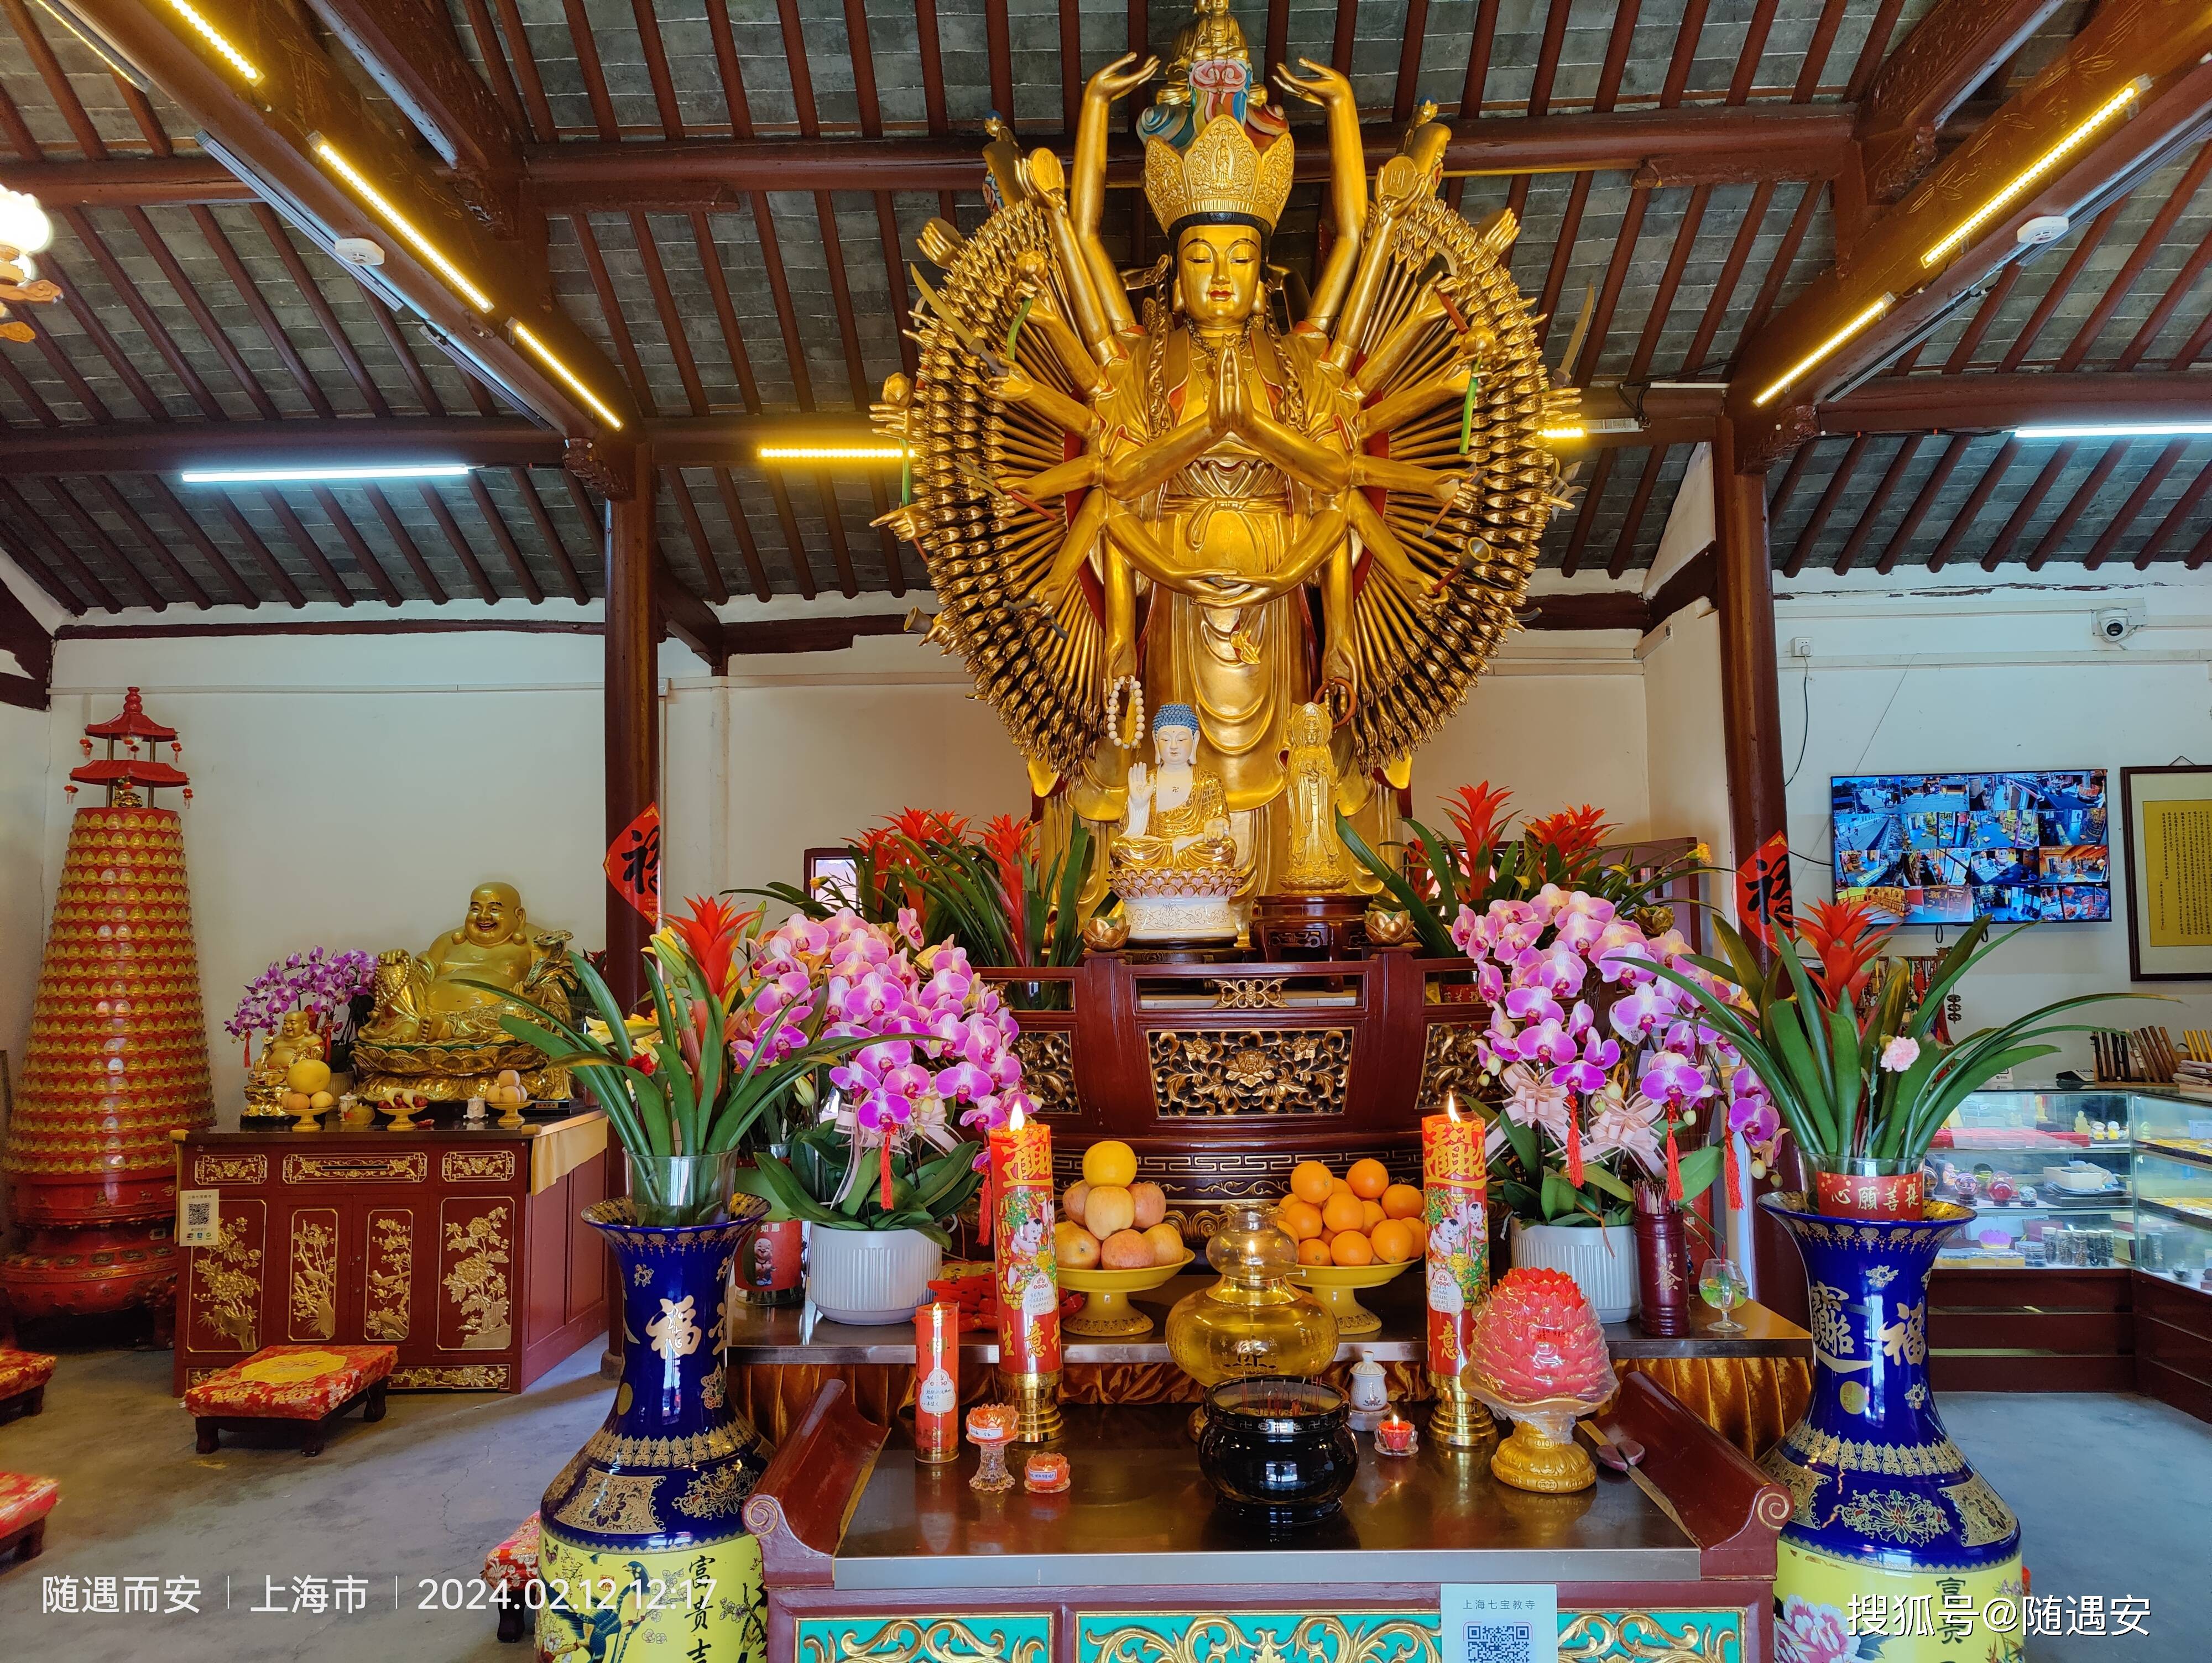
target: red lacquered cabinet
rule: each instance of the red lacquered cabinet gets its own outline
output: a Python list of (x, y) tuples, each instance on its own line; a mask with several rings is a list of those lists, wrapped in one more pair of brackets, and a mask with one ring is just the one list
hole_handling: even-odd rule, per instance
[(218, 1132), (177, 1134), (179, 1248), (173, 1390), (179, 1392), (270, 1344), (392, 1343), (398, 1350), (392, 1390), (519, 1390), (605, 1331), (610, 1255), (580, 1212), (606, 1195), (606, 1121), (596, 1111), (509, 1131), (448, 1126), (311, 1132)]

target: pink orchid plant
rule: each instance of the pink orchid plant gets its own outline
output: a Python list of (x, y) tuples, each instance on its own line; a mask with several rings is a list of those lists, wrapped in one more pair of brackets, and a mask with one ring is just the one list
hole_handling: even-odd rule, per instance
[[(1493, 1191), (1523, 1222), (1595, 1226), (1626, 1223), (1638, 1175), (1662, 1181), (1675, 1201), (1701, 1193), (1723, 1169), (1723, 1147), (1680, 1148), (1691, 1132), (1723, 1113), (1729, 1129), (1769, 1150), (1780, 1125), (1764, 1087), (1687, 992), (1656, 974), (1658, 966), (1688, 975), (1703, 986), (1722, 986), (1691, 961), (1687, 944), (1676, 930), (1650, 936), (1613, 899), (1548, 883), (1527, 899), (1493, 899), (1483, 911), (1462, 903), (1449, 932), (1452, 944), (1472, 961), (1478, 992), (1491, 1005), (1491, 1019), (1477, 1041), (1484, 1070), (1497, 1085), (1498, 1110), (1486, 1142)], [(1728, 1164), (1732, 1203), (1740, 1199), (1731, 1151)]]

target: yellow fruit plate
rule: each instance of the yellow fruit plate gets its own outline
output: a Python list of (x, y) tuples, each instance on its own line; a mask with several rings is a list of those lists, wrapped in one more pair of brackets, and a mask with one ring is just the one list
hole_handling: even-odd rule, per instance
[(1088, 1338), (1127, 1338), (1143, 1335), (1153, 1328), (1152, 1318), (1130, 1305), (1129, 1295), (1157, 1290), (1182, 1272), (1195, 1256), (1187, 1250), (1181, 1259), (1170, 1264), (1126, 1269), (1058, 1267), (1058, 1278), (1062, 1287), (1086, 1295), (1084, 1308), (1066, 1319), (1063, 1326), (1068, 1332)]
[(1358, 1303), (1355, 1293), (1382, 1285), (1416, 1263), (1417, 1259), (1394, 1263), (1376, 1263), (1357, 1266), (1299, 1265), (1291, 1272), (1291, 1279), (1310, 1289), (1336, 1319), (1339, 1335), (1349, 1337), (1376, 1332), (1382, 1326), (1381, 1319)]

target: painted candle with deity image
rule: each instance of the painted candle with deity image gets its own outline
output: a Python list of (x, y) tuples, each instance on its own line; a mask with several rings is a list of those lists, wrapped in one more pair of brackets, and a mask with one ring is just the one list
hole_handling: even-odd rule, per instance
[(1009, 1377), (1056, 1375), (1061, 1367), (1058, 1282), (1052, 1239), (1054, 1211), (1050, 1136), (1044, 1124), (1024, 1117), (1018, 1108), (1007, 1126), (992, 1130), (989, 1143), (994, 1213), (993, 1237), (999, 1307), (1000, 1371)]
[(1422, 1120), (1423, 1181), (1427, 1238), (1425, 1256), (1428, 1369), (1445, 1380), (1455, 1379), (1464, 1365), (1473, 1317), (1486, 1296), (1487, 1285), (1486, 1177), (1483, 1150), (1485, 1124), (1480, 1116), (1461, 1111), (1455, 1096), (1447, 1094), (1444, 1111)]

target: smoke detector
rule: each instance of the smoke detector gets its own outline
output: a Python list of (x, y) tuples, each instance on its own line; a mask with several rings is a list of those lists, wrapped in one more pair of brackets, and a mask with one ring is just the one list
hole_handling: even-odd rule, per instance
[(2065, 235), (2070, 228), (2070, 222), (2065, 215), (2046, 214), (2033, 216), (2022, 222), (2016, 230), (2016, 241), (2023, 246), (2039, 246), (2056, 241)]
[(340, 237), (331, 244), (332, 252), (340, 261), (356, 268), (374, 268), (382, 265), (386, 253), (380, 246), (370, 239), (360, 237)]

